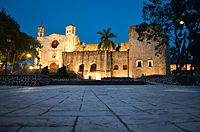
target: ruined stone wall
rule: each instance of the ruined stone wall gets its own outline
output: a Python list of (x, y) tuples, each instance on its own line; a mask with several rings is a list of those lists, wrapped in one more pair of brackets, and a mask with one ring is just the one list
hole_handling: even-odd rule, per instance
[(122, 42), (121, 45), (121, 49), (120, 47), (119, 51), (127, 51), (129, 48), (129, 42)]
[[(128, 69), (126, 69), (126, 67), (128, 68), (128, 52), (126, 51), (116, 51), (114, 52), (113, 53), (113, 58), (112, 56), (113, 60), (113, 68), (112, 76), (115, 77), (128, 77)], [(118, 68), (118, 70), (115, 70), (114, 68), (117, 64)]]
[[(159, 43), (153, 42), (151, 42), (151, 44), (146, 43), (146, 41), (141, 42), (137, 40), (138, 36), (137, 32), (135, 30), (136, 26), (130, 26), (129, 29), (129, 34), (130, 52), (130, 60), (131, 66), (130, 68), (132, 77), (140, 77), (143, 75), (165, 75), (166, 73), (166, 68), (165, 53), (166, 55), (165, 49), (165, 45), (163, 45), (162, 50), (162, 54), (158, 56), (155, 55), (156, 51), (155, 50), (155, 46)], [(141, 64), (142, 66), (140, 67), (139, 68), (137, 64), (141, 59), (142, 64)], [(149, 67), (148, 62), (151, 61), (152, 61), (152, 67)]]
[[(67, 66), (68, 70), (70, 70), (82, 75), (82, 72), (79, 71), (79, 67), (82, 63), (82, 59), (83, 59), (84, 69), (84, 78), (87, 79), (91, 77), (91, 79), (96, 79), (98, 80), (104, 77), (105, 77), (105, 51), (85, 51), (84, 53), (79, 51), (75, 51), (77, 52), (65, 52), (63, 53), (64, 61), (64, 65)], [(123, 69), (123, 65), (127, 65), (127, 52), (120, 52), (114, 51), (116, 52), (108, 52), (107, 71), (107, 77), (111, 77), (111, 69), (112, 71), (112, 76), (115, 77), (126, 77), (127, 75), (127, 70)], [(96, 71), (91, 71), (91, 66), (92, 64), (96, 64)], [(112, 57), (113, 63), (112, 68), (113, 66), (113, 71), (111, 68), (111, 55)], [(118, 69), (116, 70), (114, 70), (114, 65), (118, 65)]]

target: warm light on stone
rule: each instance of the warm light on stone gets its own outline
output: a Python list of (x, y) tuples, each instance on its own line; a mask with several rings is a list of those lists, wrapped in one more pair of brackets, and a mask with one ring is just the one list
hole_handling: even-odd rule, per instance
[[(84, 79), (94, 79), (99, 80), (105, 76), (105, 51), (98, 50), (98, 44), (85, 44), (83, 49), (83, 42), (81, 43), (79, 39), (78, 35), (75, 35), (76, 27), (70, 24), (70, 25), (66, 27), (66, 35), (54, 34), (56, 33), (50, 35), (36, 38), (40, 41), (43, 48), (38, 49), (39, 53), (40, 61), (38, 65), (41, 65), (41, 68), (47, 66), (51, 69), (57, 69), (65, 65), (68, 71), (72, 71), (80, 75), (84, 75)], [(107, 70), (106, 77), (132, 77), (136, 78), (145, 75), (165, 75), (167, 70), (166, 61), (165, 62), (167, 50), (164, 44), (162, 50), (162, 55), (155, 56), (155, 46), (158, 43), (152, 41), (152, 44), (147, 44), (145, 41), (141, 42), (137, 40), (138, 35), (134, 28), (137, 26), (129, 26), (129, 42), (122, 42), (121, 44), (115, 43), (115, 47), (117, 47), (117, 51), (108, 52), (107, 66)], [(83, 73), (80, 69), (80, 64), (84, 64), (84, 68)], [(59, 45), (52, 47), (52, 43), (56, 41)], [(34, 65), (37, 66), (37, 60), (36, 58)], [(112, 66), (111, 63), (111, 55), (112, 57)], [(114, 66), (117, 67), (119, 68), (114, 68)]]

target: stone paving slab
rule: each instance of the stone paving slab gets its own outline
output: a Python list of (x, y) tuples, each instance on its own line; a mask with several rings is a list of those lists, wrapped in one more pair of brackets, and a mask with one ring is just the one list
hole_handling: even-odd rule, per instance
[(0, 86), (0, 132), (78, 132), (200, 132), (200, 86), (177, 86), (156, 84), (158, 85), (102, 85), (78, 86), (68, 85), (32, 87), (18, 86)]

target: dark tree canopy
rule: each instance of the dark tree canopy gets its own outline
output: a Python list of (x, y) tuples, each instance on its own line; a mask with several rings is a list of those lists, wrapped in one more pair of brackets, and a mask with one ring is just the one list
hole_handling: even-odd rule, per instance
[[(181, 69), (185, 63), (184, 59), (189, 57), (189, 55), (193, 56), (194, 66), (197, 70), (199, 68), (198, 63), (199, 65), (199, 57), (198, 50), (194, 50), (194, 48), (199, 49), (199, 45), (200, 45), (199, 41), (200, 27), (200, 1), (198, 0), (150, 0), (146, 3), (144, 3), (143, 12), (143, 17), (145, 21), (145, 23), (141, 24), (137, 29), (139, 36), (138, 40), (143, 41), (144, 36), (147, 37), (147, 40), (153, 40), (157, 41), (159, 37), (165, 38), (169, 39), (171, 45), (171, 49), (174, 53), (173, 54), (177, 56), (176, 59), (177, 70)], [(152, 30), (147, 29), (149, 23), (153, 28), (152, 29)], [(163, 27), (160, 30), (155, 26), (160, 25)], [(160, 46), (157, 46), (157, 50), (158, 48)], [(162, 45), (162, 42), (159, 44)]]
[(40, 43), (32, 37), (23, 32), (20, 31), (20, 27), (18, 23), (12, 17), (6, 13), (4, 7), (0, 13), (0, 54), (0, 59), (1, 63), (5, 64), (6, 56), (7, 52), (8, 54), (8, 63), (14, 65), (14, 63), (24, 61), (27, 59), (26, 56), (27, 53), (29, 53), (32, 55), (32, 59), (34, 57), (38, 57), (38, 53), (36, 50), (37, 47), (40, 47)]

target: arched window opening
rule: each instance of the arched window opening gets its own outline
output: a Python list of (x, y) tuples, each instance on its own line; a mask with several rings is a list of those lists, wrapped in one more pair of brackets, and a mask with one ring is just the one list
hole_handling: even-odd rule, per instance
[(136, 63), (136, 67), (142, 67), (143, 63), (143, 61), (141, 60), (137, 60)]
[(96, 64), (92, 64), (90, 70), (92, 72), (96, 71)]
[(51, 48), (57, 48), (57, 47), (59, 44), (57, 40), (55, 40), (53, 41), (51, 46), (53, 47)]
[(114, 65), (114, 70), (118, 70), (118, 65)]
[(148, 67), (153, 67), (153, 60), (148, 60)]
[(81, 64), (79, 67), (79, 72), (85, 71), (84, 70), (84, 64)]

